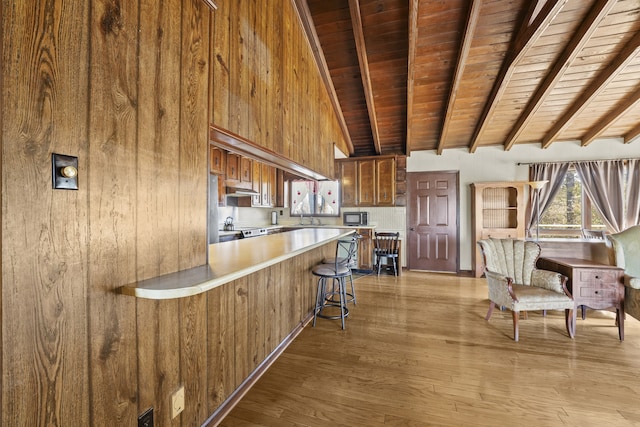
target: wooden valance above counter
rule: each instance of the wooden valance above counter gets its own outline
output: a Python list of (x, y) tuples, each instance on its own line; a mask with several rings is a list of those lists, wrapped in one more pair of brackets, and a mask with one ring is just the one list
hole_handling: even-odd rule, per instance
[(212, 289), (293, 257), (300, 254), (351, 234), (354, 230), (339, 228), (319, 227), (321, 228), (304, 228), (282, 233), (218, 243), (209, 246), (209, 265), (176, 272), (130, 284), (119, 288), (120, 293), (140, 298), (155, 299), (168, 299), (188, 297), (206, 292)]

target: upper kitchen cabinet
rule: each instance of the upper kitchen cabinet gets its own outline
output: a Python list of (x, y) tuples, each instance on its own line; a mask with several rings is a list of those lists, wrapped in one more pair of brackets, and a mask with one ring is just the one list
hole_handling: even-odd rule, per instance
[(357, 195), (358, 206), (374, 206), (376, 203), (376, 199), (375, 160), (362, 160), (357, 163), (358, 176)]
[(241, 157), (234, 153), (227, 153), (226, 160), (226, 179), (229, 181), (239, 181), (240, 177)]
[(224, 175), (226, 172), (225, 167), (226, 151), (218, 147), (210, 145), (210, 172), (215, 174)]
[(357, 205), (357, 195), (358, 175), (357, 162), (353, 161), (342, 161), (337, 163), (337, 167), (342, 187), (342, 206), (352, 207)]
[(252, 165), (254, 161), (246, 157), (242, 157), (240, 163), (240, 182), (252, 184)]
[[(403, 190), (406, 186), (406, 182), (402, 181), (406, 174), (398, 174), (398, 156), (380, 156), (355, 159), (336, 160), (336, 168), (339, 172), (342, 189), (342, 206), (349, 207), (388, 206), (404, 205), (406, 198), (396, 199), (396, 194), (398, 186)], [(404, 163), (401, 163), (401, 168), (404, 172)]]
[(375, 184), (376, 206), (394, 206), (395, 202), (396, 176), (395, 158), (386, 158), (375, 161)]
[(261, 177), (262, 171), (261, 163), (257, 161), (252, 161), (252, 190), (256, 193), (252, 197), (252, 206), (262, 206), (262, 193), (261, 195), (262, 187), (262, 181)]
[(274, 168), (266, 164), (262, 164), (261, 179), (261, 201), (262, 206), (273, 206), (271, 198), (272, 188), (273, 190), (274, 185), (272, 185), (272, 169), (274, 172)]

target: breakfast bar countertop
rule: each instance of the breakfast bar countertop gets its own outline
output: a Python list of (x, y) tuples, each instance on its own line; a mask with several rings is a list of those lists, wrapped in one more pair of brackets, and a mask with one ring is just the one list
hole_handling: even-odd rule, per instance
[(133, 283), (119, 288), (120, 293), (141, 298), (154, 299), (169, 299), (187, 297), (206, 292), (216, 287), (240, 278), (300, 254), (351, 234), (355, 230), (325, 227), (305, 228), (247, 239), (241, 239), (209, 245), (209, 264)]

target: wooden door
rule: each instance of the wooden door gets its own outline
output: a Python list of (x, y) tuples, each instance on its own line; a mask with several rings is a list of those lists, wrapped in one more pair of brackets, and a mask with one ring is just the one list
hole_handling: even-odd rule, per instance
[(407, 262), (409, 270), (420, 270), (450, 272), (457, 272), (459, 268), (459, 227), (458, 222), (459, 212), (459, 205), (458, 172), (412, 172), (407, 174), (408, 180), (407, 241)]

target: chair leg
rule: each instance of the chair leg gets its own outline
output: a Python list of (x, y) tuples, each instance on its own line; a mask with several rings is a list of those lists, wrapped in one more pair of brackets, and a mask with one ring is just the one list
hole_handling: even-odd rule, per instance
[(516, 343), (519, 339), (519, 331), (518, 327), (519, 313), (518, 311), (512, 311), (513, 324), (514, 340)]
[(495, 306), (495, 303), (492, 301), (490, 301), (490, 304), (488, 312), (486, 316), (485, 315), (485, 320), (489, 320), (492, 314), (493, 310)]
[(394, 257), (392, 258), (394, 271), (394, 276), (397, 276), (398, 274), (396, 258)]

